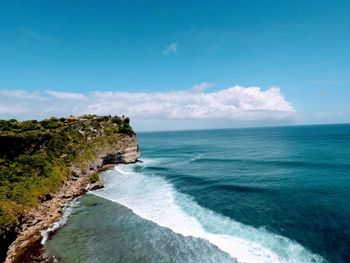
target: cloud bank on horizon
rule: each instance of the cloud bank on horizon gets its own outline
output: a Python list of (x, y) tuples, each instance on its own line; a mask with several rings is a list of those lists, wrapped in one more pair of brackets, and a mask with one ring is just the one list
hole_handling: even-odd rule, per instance
[(291, 103), (286, 100), (278, 87), (271, 87), (266, 90), (256, 87), (246, 87), (236, 86), (211, 92), (205, 91), (214, 84), (204, 82), (194, 86), (191, 90), (160, 92), (123, 92), (101, 91), (90, 92), (85, 94), (81, 93), (61, 92), (51, 90), (31, 92), (20, 90), (0, 90), (0, 118), (5, 119), (13, 118), (24, 119), (32, 118), (41, 119), (53, 116), (62, 116), (87, 114), (108, 115), (126, 115), (134, 119), (151, 120), (207, 120), (214, 119), (248, 121), (272, 120), (271, 121), (291, 119), (295, 117), (296, 112)]

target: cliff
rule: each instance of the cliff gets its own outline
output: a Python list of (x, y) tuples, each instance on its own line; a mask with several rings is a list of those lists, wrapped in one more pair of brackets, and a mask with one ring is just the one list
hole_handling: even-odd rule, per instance
[(14, 120), (0, 122), (0, 241), (1, 245), (0, 261), (4, 260), (7, 253), (6, 262), (28, 262), (27, 253), (40, 243), (41, 237), (40, 232), (51, 225), (60, 218), (63, 208), (68, 201), (82, 194), (88, 190), (97, 188), (102, 186), (97, 173), (112, 164), (136, 162), (140, 155), (136, 136), (129, 124), (129, 119), (115, 116), (99, 116), (90, 115), (81, 117), (53, 118), (42, 121), (30, 121), (18, 122)]

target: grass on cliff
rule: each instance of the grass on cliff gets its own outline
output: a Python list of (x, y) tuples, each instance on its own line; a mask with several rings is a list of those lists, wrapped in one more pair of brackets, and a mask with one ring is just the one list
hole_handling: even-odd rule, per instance
[(71, 175), (68, 166), (73, 164), (83, 168), (88, 168), (90, 162), (95, 159), (97, 149), (109, 146), (118, 147), (121, 137), (134, 135), (129, 123), (129, 119), (116, 116), (104, 116), (86, 115), (81, 117), (57, 118), (52, 118), (41, 121), (32, 120), (19, 122), (15, 120), (0, 120), (0, 238), (7, 229), (17, 223), (24, 212), (38, 205), (41, 198), (49, 193), (57, 191), (66, 179)]

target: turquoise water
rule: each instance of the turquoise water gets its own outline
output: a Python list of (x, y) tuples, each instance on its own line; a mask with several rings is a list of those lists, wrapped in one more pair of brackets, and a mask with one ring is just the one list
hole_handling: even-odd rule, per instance
[[(63, 262), (66, 255), (74, 255), (78, 263), (80, 254), (86, 255), (86, 250), (103, 251), (105, 257), (88, 262), (221, 262), (231, 261), (250, 262), (350, 262), (350, 125), (328, 125), (274, 128), (240, 129), (177, 132), (143, 133), (138, 135), (144, 162), (131, 165), (121, 165), (103, 174), (106, 187), (82, 198), (69, 218), (67, 224), (56, 233), (45, 247)], [(85, 199), (93, 200), (97, 204), (92, 206)], [(106, 238), (97, 238), (100, 230)], [(135, 246), (141, 249), (131, 250)], [(77, 235), (73, 240), (70, 235)]]
[(169, 229), (160, 227), (156, 224), (145, 220), (133, 214), (132, 211), (121, 205), (112, 202), (106, 199), (95, 196), (90, 193), (78, 200), (74, 207), (73, 213), (65, 226), (58, 230), (53, 239), (46, 243), (46, 250), (60, 262), (65, 263), (94, 263), (99, 262), (103, 263), (122, 262), (128, 263), (133, 262), (174, 262), (174, 258), (177, 262), (231, 262), (232, 258), (228, 255), (220, 251), (207, 241), (203, 240), (199, 240), (191, 237), (185, 237), (175, 234)]

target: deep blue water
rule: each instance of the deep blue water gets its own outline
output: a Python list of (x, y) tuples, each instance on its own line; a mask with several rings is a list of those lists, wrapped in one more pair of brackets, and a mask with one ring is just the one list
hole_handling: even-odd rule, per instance
[[(204, 255), (208, 260), (220, 257), (223, 263), (227, 258), (227, 254), (241, 262), (350, 262), (350, 125), (325, 125), (271, 128), (237, 129), (174, 132), (140, 133), (138, 137), (142, 153), (141, 158), (145, 162), (133, 165), (119, 166), (115, 169), (104, 173), (106, 188), (95, 192), (98, 201), (102, 197), (118, 203), (119, 210), (129, 208), (129, 218), (147, 225), (152, 221), (152, 235), (167, 239), (174, 251), (187, 249), (181, 256), (170, 253), (168, 260), (161, 261), (183, 262), (187, 261), (204, 262), (193, 255)], [(58, 257), (57, 248), (68, 235), (63, 233), (65, 228), (74, 226), (74, 218), (78, 217), (89, 208), (82, 202), (77, 212), (70, 217), (67, 224), (48, 242), (48, 246)], [(133, 244), (144, 244), (149, 241), (146, 236), (136, 234), (123, 243), (125, 250)], [(117, 221), (105, 220), (102, 212), (94, 223), (100, 225), (112, 225), (117, 228), (124, 225)], [(164, 240), (152, 246), (143, 248), (151, 254), (157, 255), (158, 248)], [(156, 257), (151, 256), (140, 261), (149, 262), (158, 262)], [(140, 227), (131, 223), (130, 228), (137, 232)], [(81, 219), (75, 221), (81, 228), (85, 224)], [(118, 236), (118, 230), (113, 229), (109, 234)], [(115, 240), (122, 251), (123, 242)], [(77, 250), (79, 246), (72, 246), (72, 251)], [(97, 247), (97, 243), (90, 243), (91, 247)], [(114, 246), (104, 241), (105, 246)], [(171, 230), (165, 234), (164, 229)]]

